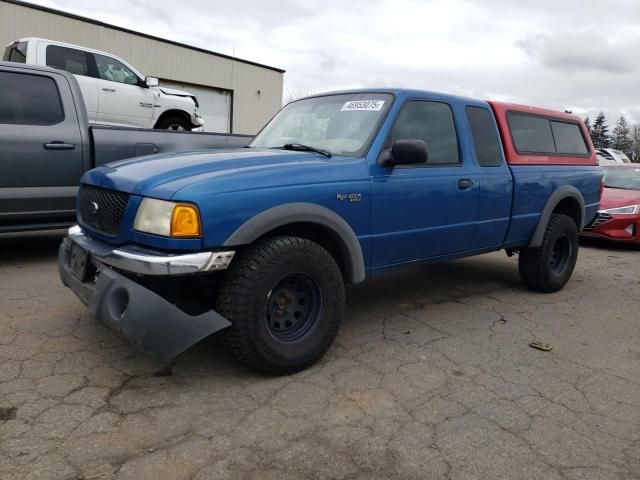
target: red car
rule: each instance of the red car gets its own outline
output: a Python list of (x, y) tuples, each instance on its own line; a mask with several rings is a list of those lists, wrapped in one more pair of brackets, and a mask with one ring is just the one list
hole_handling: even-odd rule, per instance
[(640, 244), (640, 164), (621, 164), (602, 167), (604, 186), (600, 209), (595, 219), (581, 233), (586, 236), (592, 236), (622, 242), (636, 243)]

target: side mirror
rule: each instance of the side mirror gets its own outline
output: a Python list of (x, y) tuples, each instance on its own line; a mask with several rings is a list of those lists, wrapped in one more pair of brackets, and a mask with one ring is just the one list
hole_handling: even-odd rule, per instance
[(417, 139), (400, 139), (395, 141), (394, 141), (390, 151), (384, 156), (381, 163), (386, 166), (402, 165), (407, 164), (422, 164), (427, 162), (428, 158), (428, 153), (426, 144), (423, 140)]
[(145, 83), (147, 87), (158, 87), (159, 85), (159, 79), (155, 77), (146, 77), (145, 79)]

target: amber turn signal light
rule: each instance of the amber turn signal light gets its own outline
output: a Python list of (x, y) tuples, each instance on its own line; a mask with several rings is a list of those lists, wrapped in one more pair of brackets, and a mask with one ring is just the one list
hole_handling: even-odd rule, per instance
[(171, 220), (171, 237), (200, 237), (202, 232), (200, 223), (199, 212), (195, 206), (186, 204), (179, 204), (174, 207)]

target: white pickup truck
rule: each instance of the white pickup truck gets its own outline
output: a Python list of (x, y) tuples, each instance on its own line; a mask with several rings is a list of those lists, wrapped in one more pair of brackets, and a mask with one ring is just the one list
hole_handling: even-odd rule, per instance
[(157, 78), (144, 76), (126, 62), (112, 54), (79, 46), (38, 38), (23, 38), (8, 45), (5, 50), (3, 60), (13, 62), (47, 66), (67, 71), (76, 76), (86, 105), (90, 124), (159, 129), (203, 131), (204, 121), (198, 114), (198, 102), (193, 94), (160, 86)]

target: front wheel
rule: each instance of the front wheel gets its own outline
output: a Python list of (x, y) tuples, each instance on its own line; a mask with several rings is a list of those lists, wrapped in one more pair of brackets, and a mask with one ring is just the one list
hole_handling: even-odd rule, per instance
[(157, 123), (155, 128), (158, 129), (177, 131), (190, 131), (192, 127), (191, 123), (187, 120), (179, 116), (170, 116), (161, 120)]
[(578, 235), (576, 223), (569, 216), (558, 214), (552, 214), (548, 224), (540, 247), (521, 249), (519, 257), (519, 274), (524, 284), (531, 289), (546, 293), (555, 292), (563, 288), (568, 281), (574, 269), (578, 254)]
[(228, 347), (240, 362), (256, 370), (273, 375), (285, 375), (305, 369), (318, 361), (331, 345), (336, 337), (344, 309), (345, 299), (344, 281), (337, 263), (328, 251), (312, 241), (296, 237), (273, 237), (255, 244), (231, 265), (218, 292), (216, 305), (218, 311), (233, 324), (226, 330)]

